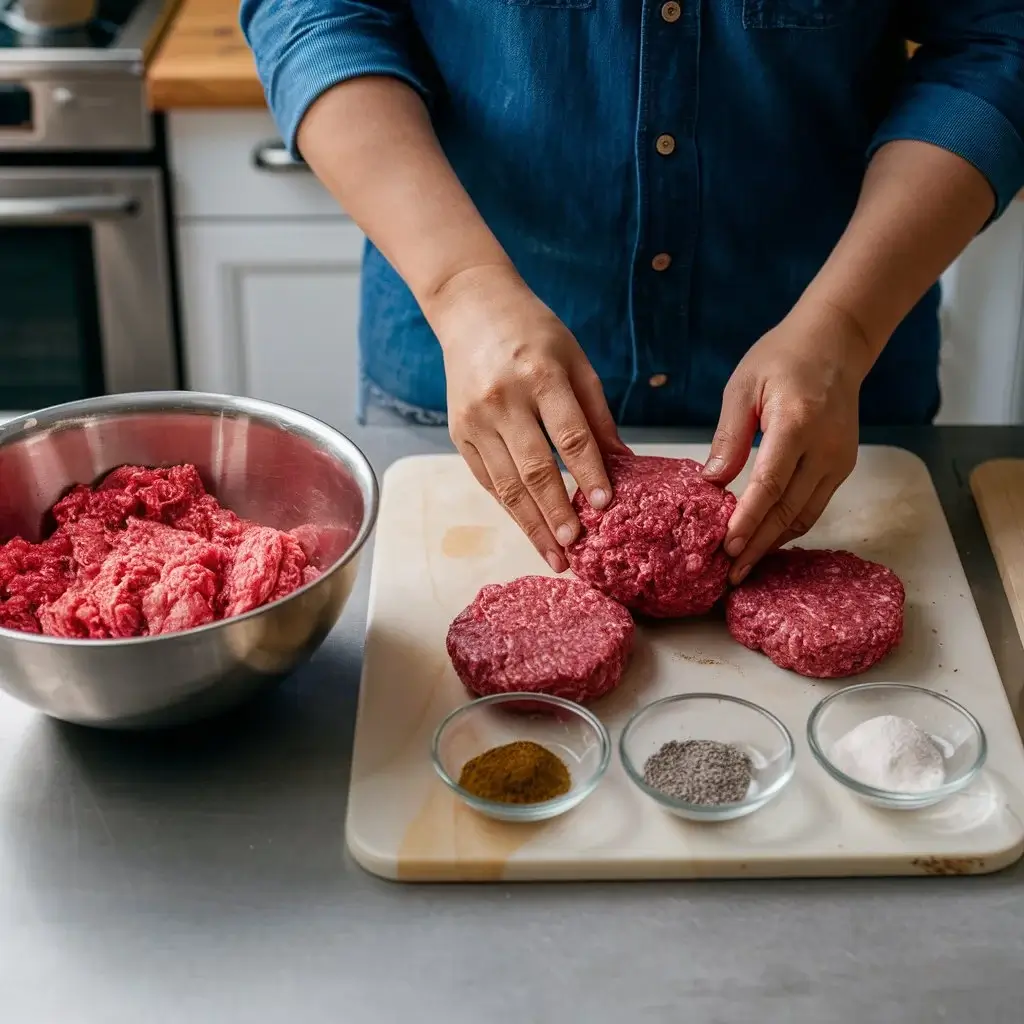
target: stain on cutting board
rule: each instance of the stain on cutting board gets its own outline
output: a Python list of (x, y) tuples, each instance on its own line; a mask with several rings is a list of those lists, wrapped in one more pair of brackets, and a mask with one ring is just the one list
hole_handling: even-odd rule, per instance
[(497, 531), (494, 527), (479, 525), (456, 525), (448, 528), (443, 535), (441, 545), (442, 552), (446, 557), (454, 559), (469, 559), (486, 557), (494, 552), (497, 539)]
[(481, 815), (462, 804), (438, 779), (434, 784), (416, 816), (407, 827), (397, 852), (397, 880), (402, 881), (499, 881), (504, 878), (507, 861), (550, 823), (501, 823)]

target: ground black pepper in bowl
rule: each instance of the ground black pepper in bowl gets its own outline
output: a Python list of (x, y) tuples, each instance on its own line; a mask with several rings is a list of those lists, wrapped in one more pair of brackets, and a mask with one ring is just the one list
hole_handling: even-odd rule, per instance
[(618, 740), (621, 759), (629, 780), (666, 812), (687, 820), (705, 822), (729, 821), (753, 813), (778, 795), (793, 776), (795, 747), (787, 726), (769, 711), (747, 700), (727, 694), (705, 693), (680, 693), (658, 699), (634, 712)]
[(701, 806), (737, 803), (746, 797), (752, 777), (752, 762), (748, 755), (733, 745), (711, 740), (672, 740), (662, 745), (659, 750), (648, 758), (644, 765), (643, 778), (648, 785), (673, 798)]

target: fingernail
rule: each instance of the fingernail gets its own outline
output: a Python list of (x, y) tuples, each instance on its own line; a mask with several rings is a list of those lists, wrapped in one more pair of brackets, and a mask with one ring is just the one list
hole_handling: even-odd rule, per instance
[(708, 460), (704, 467), (704, 471), (705, 475), (716, 475), (722, 472), (725, 467), (725, 460), (717, 455)]
[(561, 555), (555, 552), (549, 552), (546, 557), (547, 562), (554, 572), (561, 573), (564, 569), (564, 563)]
[(734, 575), (734, 584), (739, 585), (748, 576), (751, 567), (747, 565), (738, 570)]
[(596, 488), (589, 493), (589, 504), (596, 509), (602, 509), (608, 504), (609, 496), (607, 492), (601, 488)]
[(740, 537), (735, 537), (726, 543), (725, 548), (726, 553), (731, 557), (737, 557), (743, 550), (746, 544), (746, 538)]
[(555, 536), (558, 542), (563, 548), (568, 546), (573, 540), (575, 535), (575, 531), (571, 525), (567, 524), (563, 524), (556, 529)]

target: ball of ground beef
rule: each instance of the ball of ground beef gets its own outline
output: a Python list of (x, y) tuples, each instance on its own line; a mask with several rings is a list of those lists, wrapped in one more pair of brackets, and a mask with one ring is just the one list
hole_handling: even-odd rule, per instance
[(668, 618), (698, 615), (708, 612), (725, 592), (730, 561), (721, 547), (736, 501), (735, 495), (703, 479), (700, 465), (694, 460), (632, 455), (608, 457), (606, 464), (614, 491), (613, 503), (605, 510), (594, 510), (578, 490), (572, 500), (582, 526), (580, 535), (567, 551), (568, 561), (575, 574), (617, 601), (650, 617)]
[(732, 636), (748, 648), (761, 651), (778, 666), (812, 678), (840, 678), (864, 672), (890, 653), (902, 639), (905, 595), (903, 584), (891, 569), (844, 551), (792, 548), (770, 553), (757, 565), (745, 582), (729, 594), (726, 604), (727, 625)]
[(601, 696), (619, 684), (633, 643), (634, 625), (626, 609), (579, 581), (563, 578), (528, 576), (502, 584), (483, 586), (472, 603), (453, 620), (447, 635), (447, 649), (457, 674), (469, 691), (479, 696), (509, 692), (550, 693), (582, 704)]

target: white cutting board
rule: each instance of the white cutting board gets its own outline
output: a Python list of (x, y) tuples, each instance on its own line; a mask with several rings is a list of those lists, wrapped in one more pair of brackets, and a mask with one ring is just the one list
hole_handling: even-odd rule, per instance
[[(746, 818), (723, 824), (691, 824), (666, 814), (630, 785), (616, 755), (599, 789), (574, 812), (535, 826), (492, 822), (465, 808), (435, 776), (428, 756), (432, 734), (444, 715), (468, 699), (445, 654), (448, 624), (483, 584), (550, 570), (456, 456), (423, 456), (397, 462), (385, 475), (375, 547), (364, 664), (357, 720), (347, 824), (347, 843), (358, 862), (376, 875), (406, 881), (439, 881), (959, 874), (991, 872), (1014, 862), (1024, 851), (1024, 751), (954, 544), (925, 465), (909, 452), (885, 447), (863, 447), (857, 468), (804, 544), (845, 548), (888, 565), (902, 577), (907, 591), (905, 640), (894, 655), (855, 681), (904, 681), (935, 688), (965, 704), (984, 725), (990, 745), (988, 765), (969, 790), (930, 810), (890, 813), (867, 806), (828, 777), (812, 758), (805, 738), (806, 718), (817, 700), (841, 684), (813, 682), (782, 670), (731, 640), (721, 620), (706, 619), (639, 628), (634, 661), (619, 689), (593, 706), (616, 740), (631, 711), (656, 698), (684, 691), (714, 691), (746, 697), (770, 709), (785, 722), (797, 741), (795, 778), (776, 800)], [(705, 445), (640, 446), (641, 453), (706, 459)]]

